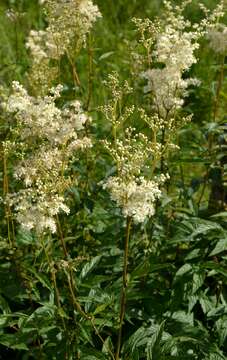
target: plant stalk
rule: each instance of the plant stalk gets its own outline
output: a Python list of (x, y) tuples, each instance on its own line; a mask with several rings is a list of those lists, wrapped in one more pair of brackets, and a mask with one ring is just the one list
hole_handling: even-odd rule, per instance
[(122, 291), (121, 296), (120, 311), (120, 315), (119, 317), (120, 323), (118, 335), (117, 346), (115, 358), (117, 360), (121, 359), (120, 358), (120, 353), (122, 341), (122, 329), (124, 321), (126, 308), (126, 295), (128, 283), (127, 279), (128, 263), (129, 245), (130, 233), (131, 229), (132, 219), (131, 217), (127, 217), (127, 221), (126, 232), (124, 250), (124, 261), (122, 279)]

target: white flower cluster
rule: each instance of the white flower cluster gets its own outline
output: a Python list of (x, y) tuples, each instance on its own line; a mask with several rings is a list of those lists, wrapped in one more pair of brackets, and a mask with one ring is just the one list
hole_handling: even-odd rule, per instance
[(47, 21), (47, 29), (38, 31), (31, 30), (27, 41), (26, 46), (30, 51), (32, 59), (32, 65), (30, 73), (30, 80), (37, 93), (45, 94), (48, 92), (50, 85), (56, 77), (58, 73), (57, 63), (63, 55), (74, 56), (86, 42), (86, 37), (95, 22), (101, 15), (96, 4), (95, 6), (91, 0), (71, 0), (67, 1), (63, 0), (46, 0), (39, 3), (44, 5), (46, 9)]
[(226, 55), (227, 51), (227, 26), (226, 26), (223, 24), (219, 24), (219, 25), (215, 27), (208, 32), (207, 36), (210, 42), (210, 46), (216, 53)]
[(155, 211), (155, 204), (156, 200), (160, 198), (162, 194), (161, 190), (159, 188), (160, 184), (166, 180), (167, 176), (162, 175), (154, 180), (147, 180), (143, 177), (135, 178), (128, 182), (124, 182), (124, 179), (117, 177), (110, 177), (107, 181), (103, 187), (110, 191), (112, 200), (116, 201), (117, 205), (122, 208), (123, 215), (126, 217), (131, 217), (135, 223), (140, 223), (144, 222), (146, 218), (154, 215)]
[(135, 133), (136, 129), (132, 128), (127, 128), (125, 132), (125, 138), (121, 140), (117, 138), (115, 145), (112, 144), (107, 141), (103, 142), (105, 147), (109, 152), (116, 163), (118, 176), (111, 177), (103, 184), (103, 188), (109, 190), (111, 194), (111, 198), (122, 208), (123, 215), (126, 217), (132, 217), (135, 222), (140, 223), (144, 222), (145, 219), (154, 215), (155, 209), (155, 201), (161, 197), (161, 191), (159, 187), (169, 176), (162, 175), (151, 180), (146, 180), (141, 174), (146, 168), (146, 164), (160, 154), (161, 150), (162, 150), (160, 144), (150, 142), (144, 134), (140, 133)]
[(34, 63), (39, 63), (44, 59), (58, 59), (60, 55), (57, 45), (54, 41), (53, 35), (49, 33), (46, 31), (42, 30), (36, 31), (31, 29), (28, 39), (26, 43), (26, 47), (30, 50), (33, 60)]
[(55, 233), (57, 229), (56, 224), (55, 217), (61, 210), (67, 214), (70, 212), (69, 208), (65, 205), (63, 197), (55, 193), (51, 194), (48, 194), (40, 189), (40, 192), (36, 189), (32, 188), (28, 188), (21, 190), (15, 194), (10, 194), (8, 197), (8, 201), (9, 205), (14, 207), (16, 214), (16, 218), (23, 228), (29, 231), (34, 230), (39, 234), (49, 230), (51, 233)]
[[(210, 24), (210, 20), (208, 18), (204, 20), (199, 24), (191, 24), (191, 22), (185, 19), (182, 13), (185, 6), (192, 1), (185, 1), (181, 7), (177, 6), (172, 6), (170, 1), (165, 1), (166, 15), (159, 32), (156, 36), (153, 54), (153, 64), (162, 64), (162, 68), (155, 67), (144, 72), (142, 76), (147, 79), (147, 85), (144, 90), (147, 92), (152, 92), (154, 108), (159, 117), (170, 119), (180, 107), (181, 108), (184, 102), (184, 98), (188, 95), (188, 87), (191, 85), (198, 85), (199, 81), (191, 78), (187, 79), (183, 78), (183, 74), (189, 70), (196, 61), (195, 52), (199, 47), (198, 39), (203, 35)], [(216, 15), (220, 15), (220, 8)], [(214, 14), (211, 16), (213, 21)]]
[(60, 85), (53, 89), (51, 89), (51, 95), (42, 97), (33, 97), (29, 95), (24, 87), (17, 82), (13, 82), (12, 87), (14, 93), (10, 96), (6, 105), (6, 110), (9, 112), (14, 113), (20, 127), (20, 135), (22, 139), (27, 139), (33, 137), (43, 140), (48, 140), (49, 143), (56, 144), (63, 146), (69, 143), (69, 141), (77, 139), (77, 130), (81, 130), (86, 121), (90, 119), (83, 113), (80, 102), (76, 101), (71, 102), (67, 108), (63, 109), (59, 109), (55, 104), (55, 100), (60, 97), (60, 93), (62, 90), (62, 86)]
[(103, 143), (105, 147), (115, 161), (117, 165), (118, 172), (122, 178), (129, 179), (135, 176), (139, 175), (144, 165), (147, 160), (154, 152), (160, 149), (154, 149), (153, 145), (143, 133), (133, 134), (135, 131), (135, 129), (130, 127), (126, 129), (125, 134), (125, 138), (121, 140), (122, 139), (116, 139), (115, 147), (114, 145), (106, 140)]
[[(134, 222), (143, 222), (145, 218), (154, 215), (155, 209), (155, 201), (161, 197), (161, 191), (159, 187), (169, 176), (163, 174), (158, 178), (154, 176), (157, 167), (163, 168), (165, 153), (178, 147), (172, 143), (172, 138), (175, 131), (186, 123), (191, 120), (191, 116), (182, 117), (178, 116), (178, 110), (182, 107), (190, 85), (199, 85), (199, 80), (191, 78), (185, 79), (185, 74), (196, 61), (195, 52), (199, 46), (198, 40), (216, 20), (219, 16), (223, 15), (223, 3), (211, 14), (205, 7), (201, 8), (207, 14), (206, 19), (202, 20), (200, 24), (192, 24), (183, 17), (184, 8), (193, 0), (184, 0), (180, 6), (174, 5), (169, 1), (164, 1), (165, 9), (165, 19), (156, 19), (153, 24), (150, 20), (134, 19), (140, 37), (139, 42), (139, 50), (143, 44), (145, 51), (145, 59), (141, 61), (141, 54), (138, 53), (139, 64), (149, 64), (149, 69), (141, 74), (147, 81), (145, 92), (152, 92), (153, 110), (147, 114), (144, 109), (140, 109), (141, 116), (152, 130), (152, 138), (151, 142), (145, 135), (140, 133), (132, 136), (133, 129), (128, 128), (124, 140), (117, 138), (116, 128), (120, 125), (119, 121), (113, 121), (116, 104), (114, 100), (121, 96), (122, 92), (118, 91), (118, 81), (116, 76), (112, 77), (111, 86), (114, 106), (109, 105), (103, 108), (106, 119), (112, 123), (114, 144), (104, 140), (104, 145), (116, 163), (117, 171), (117, 176), (109, 178), (104, 185), (104, 188), (109, 190), (112, 198), (122, 208), (124, 216), (133, 218)], [(149, 181), (141, 175), (149, 172)]]
[[(24, 188), (14, 194), (10, 194), (8, 199), (11, 206), (15, 207), (17, 221), (24, 227), (30, 230), (33, 229), (40, 233), (48, 229), (53, 232), (57, 231), (54, 217), (61, 211), (68, 213), (69, 209), (64, 203), (63, 195), (64, 191), (70, 183), (70, 179), (65, 178), (65, 170), (69, 169), (70, 162), (76, 150), (83, 149), (91, 146), (91, 140), (86, 137), (78, 138), (78, 131), (82, 130), (84, 123), (90, 119), (82, 110), (80, 102), (76, 101), (70, 103), (68, 107), (61, 109), (56, 106), (55, 100), (60, 97), (61, 86), (56, 87), (49, 96), (35, 98), (29, 95), (25, 89), (17, 82), (13, 82), (13, 92), (5, 105), (6, 111), (14, 114), (14, 117), (17, 121), (15, 132), (16, 141), (11, 144), (14, 151), (18, 149), (21, 159), (15, 168), (14, 174), (15, 178), (24, 183)], [(10, 146), (7, 142), (5, 150), (10, 151)]]
[(152, 91), (155, 110), (158, 114), (160, 118), (165, 119), (169, 116), (174, 114), (174, 112), (182, 107), (184, 103), (184, 99), (188, 94), (187, 88), (191, 85), (196, 86), (200, 84), (199, 80), (191, 78), (187, 79), (183, 79), (181, 71), (177, 68), (171, 67), (167, 67), (163, 69), (150, 69), (146, 71), (143, 75), (147, 80), (147, 85), (144, 87), (144, 91), (147, 92)]
[(58, 59), (66, 52), (71, 50), (71, 48), (75, 48), (78, 42), (81, 44), (85, 42), (87, 35), (95, 22), (101, 15), (96, 4), (95, 6), (91, 0), (72, 0), (68, 1), (62, 0), (57, 1), (53, 0), (47, 0), (44, 4), (47, 10), (47, 17), (48, 27), (43, 31), (31, 31), (26, 46), (31, 52), (31, 54), (35, 62), (41, 61), (43, 58)]

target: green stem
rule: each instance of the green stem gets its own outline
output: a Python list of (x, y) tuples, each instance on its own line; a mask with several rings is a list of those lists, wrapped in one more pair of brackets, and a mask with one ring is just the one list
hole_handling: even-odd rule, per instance
[[(41, 244), (45, 255), (47, 260), (48, 265), (51, 275), (52, 280), (54, 287), (56, 297), (56, 301), (58, 309), (58, 313), (61, 314), (61, 306), (59, 290), (58, 290), (56, 278), (55, 269), (53, 269), (53, 260), (52, 262), (48, 253), (42, 236), (41, 235), (40, 240)], [(66, 327), (64, 319), (62, 316), (60, 316), (63, 324), (64, 329), (66, 332)]]
[(220, 100), (220, 95), (224, 79), (224, 73), (225, 57), (223, 56), (222, 58), (220, 72), (217, 85), (216, 95), (214, 103), (214, 122), (218, 121), (217, 120), (219, 108)]
[(90, 104), (92, 97), (93, 79), (94, 74), (93, 73), (93, 53), (91, 36), (89, 33), (88, 50), (88, 87), (88, 95), (86, 103), (85, 110), (89, 111)]
[(165, 143), (165, 129), (163, 129), (162, 132), (161, 144), (162, 146), (161, 163), (161, 166), (160, 164), (161, 169), (161, 173), (165, 172), (164, 171), (164, 157), (163, 150)]
[[(8, 240), (9, 242), (10, 247), (13, 248), (15, 247), (15, 237), (14, 224), (13, 222), (11, 210), (9, 205), (7, 203), (5, 206), (5, 215), (7, 223)], [(3, 192), (4, 198), (6, 197), (9, 192), (8, 172), (7, 171), (7, 158), (3, 150)], [(11, 221), (11, 227), (10, 224), (10, 219)], [(12, 233), (11, 231), (12, 229)]]
[(115, 358), (117, 360), (121, 359), (120, 358), (120, 353), (122, 341), (122, 329), (124, 321), (126, 308), (126, 295), (128, 283), (127, 278), (128, 263), (129, 245), (130, 233), (132, 221), (131, 217), (127, 217), (127, 221), (126, 232), (124, 248), (124, 262), (123, 266), (122, 283), (122, 291), (121, 295), (120, 312), (119, 320), (120, 322), (118, 336), (116, 353)]
[(60, 216), (56, 215), (57, 224), (59, 236), (60, 240), (64, 255), (64, 256), (67, 261), (68, 256), (68, 252), (66, 246), (63, 234), (60, 221), (59, 218), (59, 217)]
[(74, 85), (76, 88), (77, 86), (80, 87), (81, 85), (80, 81), (77, 71), (76, 66), (72, 58), (71, 57), (70, 53), (67, 50), (66, 52), (67, 56), (71, 66), (72, 70)]

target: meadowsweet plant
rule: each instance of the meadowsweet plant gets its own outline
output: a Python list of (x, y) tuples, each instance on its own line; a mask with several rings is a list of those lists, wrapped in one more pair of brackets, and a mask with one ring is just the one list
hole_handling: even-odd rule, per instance
[[(64, 54), (68, 57), (73, 67), (74, 81), (80, 82), (73, 62), (74, 56), (86, 42), (86, 37), (97, 18), (101, 16), (97, 6), (90, 1), (46, 1), (39, 3), (45, 7), (48, 26), (45, 30), (31, 31), (25, 46), (30, 50), (32, 61), (29, 78), (30, 84), (37, 96), (32, 98), (25, 88), (16, 82), (13, 83), (13, 92), (5, 106), (6, 111), (14, 114), (18, 122), (17, 127), (14, 131), (21, 150), (23, 159), (18, 165), (14, 173), (16, 180), (23, 180), (27, 190), (21, 190), (19, 194), (10, 196), (10, 204), (15, 206), (18, 221), (28, 229), (35, 229), (40, 233), (48, 228), (53, 232), (57, 231), (54, 217), (61, 210), (68, 213), (69, 209), (64, 205), (63, 194), (70, 181), (63, 178), (68, 168), (69, 162), (76, 150), (91, 146), (90, 140), (86, 137), (79, 139), (76, 132), (82, 128), (89, 119), (82, 109), (80, 102), (76, 100), (61, 109), (56, 106), (55, 102), (60, 96), (62, 89), (60, 85), (54, 88), (50, 88), (60, 69), (56, 65)], [(9, 150), (8, 142), (5, 151)]]
[[(129, 242), (132, 220), (136, 223), (142, 223), (148, 218), (155, 214), (155, 207), (162, 194), (160, 187), (168, 178), (168, 174), (163, 174), (164, 166), (164, 159), (170, 150), (178, 148), (173, 142), (173, 138), (178, 130), (191, 120), (192, 114), (185, 116), (181, 114), (185, 99), (189, 93), (189, 88), (201, 84), (198, 79), (184, 76), (197, 61), (195, 53), (199, 46), (199, 39), (207, 33), (208, 29), (212, 27), (217, 18), (223, 15), (223, 5), (218, 6), (216, 10), (210, 14), (206, 8), (201, 6), (207, 17), (198, 24), (193, 24), (183, 16), (185, 7), (192, 1), (184, 1), (181, 6), (174, 6), (170, 1), (164, 1), (165, 10), (164, 17), (153, 22), (149, 20), (134, 19), (139, 35), (139, 45), (143, 46), (145, 50), (144, 60), (138, 54), (139, 65), (145, 65), (149, 68), (139, 75), (147, 81), (143, 91), (150, 99), (148, 107), (139, 109), (140, 113), (139, 119), (145, 121), (151, 131), (150, 140), (144, 133), (136, 133), (136, 129), (127, 128), (123, 136), (115, 132), (121, 121), (115, 119), (121, 118), (121, 111), (118, 117), (117, 107), (118, 101), (122, 100), (124, 91), (119, 89), (119, 80), (117, 76), (109, 76), (109, 87), (112, 91), (113, 100), (105, 107), (103, 112), (112, 125), (114, 142), (103, 141), (105, 146), (116, 163), (117, 176), (109, 177), (103, 187), (109, 190), (112, 198), (122, 209), (123, 214), (127, 220), (124, 253), (124, 264), (122, 278), (123, 282), (120, 306), (119, 329), (116, 353), (116, 360), (120, 359), (122, 336), (122, 329), (125, 315), (126, 301)], [(136, 134), (132, 137), (133, 129)], [(146, 176), (142, 173), (146, 169)], [(124, 140), (118, 138), (122, 136)]]
[(134, 129), (130, 128), (126, 128), (125, 140), (117, 140), (114, 149), (108, 141), (104, 141), (104, 145), (116, 162), (117, 172), (117, 176), (109, 177), (102, 187), (109, 190), (111, 194), (111, 198), (122, 208), (123, 214), (126, 218), (128, 217), (132, 218), (137, 223), (141, 223), (145, 221), (146, 217), (151, 217), (155, 211), (155, 201), (160, 198), (161, 194), (159, 187), (165, 180), (166, 178), (163, 174), (159, 177), (154, 177), (152, 180), (144, 178), (143, 173), (149, 158), (152, 158), (154, 153), (156, 157), (159, 150), (159, 145), (151, 143), (145, 135), (141, 133), (133, 134)]
[(210, 46), (216, 53), (221, 54), (226, 54), (227, 50), (227, 26), (226, 28), (225, 24), (219, 24), (215, 27), (214, 27), (208, 32), (207, 37), (210, 42)]
[[(153, 148), (153, 158), (151, 155), (151, 177), (155, 174), (156, 168), (160, 168), (163, 172), (163, 158), (168, 151), (177, 147), (172, 140), (178, 129), (182, 127), (191, 120), (192, 114), (183, 117), (181, 113), (184, 104), (184, 100), (188, 95), (190, 86), (199, 86), (200, 80), (184, 76), (197, 61), (195, 52), (199, 47), (199, 40), (212, 27), (215, 20), (219, 17), (223, 15), (222, 5), (218, 6), (216, 10), (210, 14), (207, 9), (201, 6), (207, 17), (198, 24), (192, 24), (189, 20), (185, 19), (183, 13), (186, 6), (192, 1), (186, 1), (180, 6), (175, 6), (169, 1), (164, 2), (165, 10), (163, 19), (156, 19), (153, 23), (148, 19), (134, 19), (139, 35), (139, 44), (143, 46), (145, 50), (145, 59), (143, 62), (149, 69), (139, 74), (145, 79), (147, 84), (144, 88), (144, 92), (150, 99), (150, 106), (145, 108), (140, 109), (140, 119), (144, 120), (152, 131), (152, 135), (150, 148)], [(119, 125), (122, 114), (118, 115), (117, 108), (122, 99), (122, 94), (128, 92), (123, 88), (119, 90), (119, 80), (115, 74), (109, 77), (109, 86), (112, 90), (112, 101), (102, 109), (106, 117), (112, 124), (112, 128), (116, 139), (116, 129)], [(120, 167), (119, 177), (117, 181), (108, 181), (107, 189), (116, 186), (119, 192), (120, 182), (122, 182), (122, 188), (127, 189), (127, 176), (121, 173), (121, 169), (122, 165), (120, 159), (127, 165), (127, 161), (130, 161), (130, 154), (133, 154), (133, 144), (125, 157), (122, 154), (127, 146), (117, 142), (115, 138), (115, 150), (120, 149), (121, 155), (117, 157), (113, 149), (112, 154), (116, 161), (118, 172)], [(136, 157), (134, 157), (134, 165), (136, 170)], [(141, 158), (146, 158), (141, 151)], [(129, 197), (126, 190), (125, 199)], [(115, 191), (113, 198), (117, 199)], [(132, 175), (133, 182), (136, 179)], [(150, 214), (155, 213), (152, 210)]]
[[(223, 15), (223, 4), (220, 4), (211, 14), (203, 5), (201, 7), (207, 16), (201, 22), (192, 24), (189, 20), (185, 18), (183, 13), (186, 7), (192, 1), (185, 1), (179, 6), (174, 5), (168, 1), (164, 1), (165, 8), (163, 17), (155, 21), (153, 27), (148, 20), (134, 19), (139, 35), (139, 43), (145, 50), (144, 58), (150, 61), (142, 61), (148, 69), (142, 72), (140, 76), (145, 79), (146, 83), (144, 87), (144, 92), (150, 100), (149, 114), (154, 117), (150, 122), (153, 129), (158, 127), (161, 129), (162, 137), (162, 143), (168, 143), (166, 136), (171, 137), (175, 133), (177, 129), (185, 125), (186, 122), (191, 120), (191, 115), (184, 117), (181, 114), (181, 110), (188, 95), (190, 87), (195, 86), (199, 86), (200, 82), (198, 79), (188, 77), (187, 74), (190, 69), (197, 61), (196, 52), (199, 47), (199, 41), (213, 26), (216, 20)], [(148, 117), (145, 118), (149, 125)], [(144, 109), (142, 112), (144, 118)]]
[[(122, 278), (122, 287), (119, 316), (119, 327), (115, 358), (119, 360), (122, 342), (122, 330), (125, 316), (127, 281), (127, 273), (130, 233), (132, 223), (142, 223), (148, 218), (152, 217), (155, 213), (155, 208), (156, 202), (162, 195), (160, 185), (164, 183), (168, 176), (163, 174), (155, 177), (153, 172), (149, 174), (149, 169), (148, 162), (161, 157), (162, 145), (156, 141), (150, 141), (146, 135), (129, 126), (125, 126), (125, 121), (129, 120), (130, 116), (134, 111), (134, 107), (127, 107), (122, 112), (122, 105), (125, 94), (133, 92), (126, 81), (122, 88), (118, 77), (116, 73), (109, 76), (106, 84), (111, 91), (112, 98), (107, 105), (100, 108), (111, 125), (112, 141), (104, 140), (103, 145), (112, 157), (116, 165), (116, 176), (109, 177), (103, 184), (103, 188), (109, 191), (112, 198), (122, 210), (123, 215), (126, 219), (126, 231), (124, 251), (124, 262)], [(149, 175), (145, 177), (146, 170)]]
[(97, 7), (91, 0), (77, 0), (63, 1), (65, 0), (54, 1), (48, 0), (41, 3), (44, 7), (46, 14), (47, 27), (43, 30), (31, 30), (26, 45), (31, 54), (32, 62), (29, 79), (34, 89), (44, 94), (48, 91), (50, 86), (59, 74), (59, 63), (62, 56), (66, 55), (72, 67), (75, 86), (80, 84), (79, 78), (76, 70), (75, 61), (75, 57), (82, 47), (86, 45), (86, 38), (96, 20), (102, 16)]
[[(156, 199), (160, 198), (161, 193), (159, 189), (159, 183), (162, 184), (165, 177), (162, 173), (160, 182), (156, 177), (154, 181), (150, 179), (146, 180), (143, 175), (143, 171), (147, 168), (148, 161), (154, 158), (158, 158), (162, 150), (159, 143), (150, 141), (146, 135), (129, 126), (124, 129), (125, 123), (134, 112), (134, 106), (129, 107), (125, 106), (122, 111), (122, 106), (125, 96), (132, 93), (132, 89), (129, 85), (127, 81), (121, 86), (119, 76), (115, 73), (108, 75), (108, 81), (105, 82), (111, 93), (111, 98), (108, 103), (100, 108), (111, 125), (111, 130), (113, 141), (104, 140), (103, 144), (115, 162), (117, 171), (117, 175), (113, 177), (108, 178), (106, 182), (104, 180), (103, 188), (110, 191), (112, 199), (116, 201), (118, 206), (122, 207), (123, 214), (126, 218), (131, 217), (137, 222), (143, 222), (147, 216), (152, 216), (154, 213), (154, 204)], [(145, 196), (146, 190), (153, 186), (153, 190)]]
[(79, 150), (84, 149), (91, 146), (91, 140), (85, 136), (78, 137), (79, 132), (83, 129), (85, 122), (89, 120), (88, 116), (82, 111), (81, 105), (77, 100), (70, 103), (66, 107), (61, 109), (57, 107), (55, 102), (59, 98), (62, 87), (58, 86), (50, 90), (50, 95), (43, 97), (35, 98), (29, 95), (25, 89), (17, 82), (13, 82), (13, 92), (9, 97), (5, 105), (5, 110), (13, 116), (17, 123), (14, 133), (14, 142), (5, 142), (5, 151), (16, 151), (20, 154), (20, 159), (14, 169), (14, 177), (25, 186), (16, 193), (7, 195), (10, 205), (15, 207), (17, 221), (28, 230), (34, 229), (40, 234), (48, 230), (52, 232), (56, 232), (56, 216), (61, 210), (68, 214), (69, 210), (64, 200), (64, 191), (75, 179), (65, 176), (65, 172), (69, 169), (71, 159), (77, 156)]
[[(227, 243), (226, 212), (226, 116), (225, 112), (226, 86), (226, 27), (223, 1), (206, 0), (206, 6), (192, 0), (143, 0), (139, 1), (85, 0), (10, 0), (10, 9), (3, 3), (0, 7), (2, 43), (0, 47), (1, 100), (0, 131), (0, 184), (0, 295), (0, 358), (55, 360), (225, 360), (227, 355), (226, 256)], [(95, 37), (92, 32), (97, 21)]]

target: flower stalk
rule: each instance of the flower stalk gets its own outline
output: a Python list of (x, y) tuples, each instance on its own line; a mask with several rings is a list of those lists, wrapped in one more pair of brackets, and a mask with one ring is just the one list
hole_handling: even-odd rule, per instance
[(131, 217), (127, 217), (126, 234), (125, 238), (124, 251), (124, 260), (122, 278), (122, 289), (120, 307), (119, 324), (119, 328), (117, 344), (116, 353), (115, 359), (118, 360), (120, 359), (120, 353), (122, 341), (122, 332), (125, 315), (126, 309), (127, 294), (128, 280), (128, 265), (129, 247), (130, 233), (131, 231), (132, 219)]

